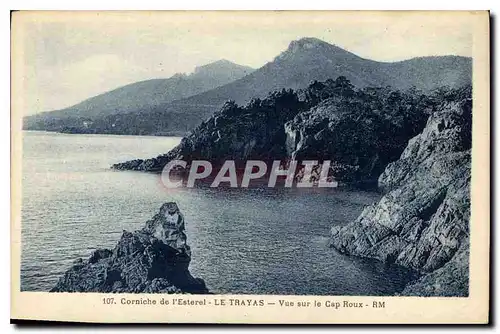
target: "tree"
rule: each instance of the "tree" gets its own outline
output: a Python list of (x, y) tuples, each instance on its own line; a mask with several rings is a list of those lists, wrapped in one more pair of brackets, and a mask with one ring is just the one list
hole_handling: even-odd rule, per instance
[(339, 76), (335, 81), (335, 83), (334, 92), (339, 95), (347, 97), (350, 97), (354, 95), (354, 87), (348, 79), (344, 76)]

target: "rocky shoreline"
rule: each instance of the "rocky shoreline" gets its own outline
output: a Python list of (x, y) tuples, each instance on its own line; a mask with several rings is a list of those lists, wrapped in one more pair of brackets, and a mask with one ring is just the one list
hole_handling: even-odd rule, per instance
[[(216, 167), (229, 159), (242, 163), (240, 167), (244, 168), (244, 162), (251, 160), (271, 161), (280, 160), (284, 162), (295, 160), (299, 161), (312, 160), (321, 163), (326, 160), (333, 161), (328, 174), (341, 184), (375, 184), (378, 177), (387, 165), (399, 157), (409, 140), (423, 129), (426, 120), (436, 107), (431, 97), (421, 94), (404, 92), (382, 88), (367, 89), (356, 89), (345, 77), (313, 83), (302, 91), (283, 90), (272, 93), (265, 99), (255, 99), (243, 107), (230, 101), (199, 126), (176, 147), (169, 152), (150, 159), (137, 159), (115, 164), (111, 168), (117, 170), (133, 170), (159, 173), (167, 163), (173, 160), (184, 160), (189, 165), (192, 160), (208, 160)], [(299, 166), (298, 173), (303, 170), (303, 166)]]
[(166, 154), (151, 159), (131, 161), (113, 165), (113, 169), (160, 172), (165, 164), (174, 159), (189, 161), (200, 159), (217, 163), (229, 158), (238, 161), (261, 159), (331, 160), (330, 174), (342, 184), (353, 185), (374, 181), (385, 194), (380, 201), (366, 208), (355, 222), (332, 229), (330, 245), (344, 254), (372, 258), (410, 268), (419, 272), (423, 276), (408, 285), (402, 294), (424, 296), (468, 296), (468, 269), (472, 108), (471, 87), (439, 92), (432, 96), (373, 88), (356, 90), (344, 77), (320, 83), (316, 82), (297, 94), (291, 91), (277, 92), (262, 100), (254, 100), (243, 108), (230, 102), (202, 124), (178, 146)]
[(394, 263), (417, 270), (424, 276), (409, 284), (401, 294), (423, 296), (468, 296), (470, 194), (471, 128), (472, 122), (471, 99), (467, 98), (459, 102), (448, 103), (439, 111), (431, 115), (423, 132), (411, 140), (399, 160), (389, 164), (379, 179), (379, 186), (387, 192), (379, 202), (366, 208), (356, 221), (340, 228), (331, 228), (331, 246), (344, 254), (375, 258), (388, 263)]
[(191, 258), (190, 250), (186, 242), (186, 237), (183, 231), (183, 218), (175, 203), (165, 203), (157, 214), (140, 230), (132, 232), (124, 231), (120, 239), (113, 249), (96, 249), (87, 260), (77, 259), (72, 266), (49, 292), (91, 292), (114, 293), (182, 293), (205, 294), (208, 290), (203, 280), (192, 276), (188, 269)]

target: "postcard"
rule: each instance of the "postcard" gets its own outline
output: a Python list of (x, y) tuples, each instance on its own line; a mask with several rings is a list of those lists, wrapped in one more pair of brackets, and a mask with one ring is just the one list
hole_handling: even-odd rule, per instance
[(11, 322), (34, 320), (93, 323), (366, 324), (484, 324), (489, 322), (490, 144), (489, 11), (18, 11), (12, 13), (11, 180), (12, 201), (11, 242)]

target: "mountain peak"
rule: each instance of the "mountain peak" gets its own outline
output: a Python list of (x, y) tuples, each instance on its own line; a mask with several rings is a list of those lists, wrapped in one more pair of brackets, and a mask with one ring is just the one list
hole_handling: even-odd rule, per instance
[(224, 70), (237, 71), (246, 70), (249, 74), (252, 70), (254, 70), (249, 67), (237, 64), (225, 59), (221, 59), (207, 64), (195, 67), (194, 74), (197, 74), (209, 71), (217, 71)]
[(218, 60), (208, 64), (206, 65), (226, 65), (241, 66), (237, 64), (226, 59), (221, 59), (219, 60)]
[(328, 48), (335, 47), (335, 46), (317, 38), (311, 37), (306, 37), (302, 38), (299, 38), (301, 39), (291, 41), (287, 50), (288, 51), (294, 52), (298, 51), (302, 49), (304, 50), (322, 48)]
[(302, 56), (308, 54), (318, 56), (322, 54), (330, 56), (345, 57), (349, 55), (355, 56), (347, 51), (335, 45), (326, 42), (320, 39), (312, 37), (304, 37), (297, 40), (291, 41), (287, 49), (278, 56), (277, 59), (291, 59), (297, 56)]
[(292, 41), (291, 44), (298, 44), (304, 46), (309, 45), (313, 46), (330, 45), (332, 45), (318, 38), (312, 37), (304, 37), (297, 40)]

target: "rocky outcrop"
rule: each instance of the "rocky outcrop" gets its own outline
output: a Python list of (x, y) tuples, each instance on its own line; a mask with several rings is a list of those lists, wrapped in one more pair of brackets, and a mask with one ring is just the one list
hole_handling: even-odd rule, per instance
[[(307, 89), (296, 92), (284, 90), (272, 93), (265, 100), (255, 99), (242, 108), (231, 101), (226, 103), (223, 108), (201, 124), (192, 134), (182, 139), (181, 144), (166, 154), (150, 159), (143, 160), (139, 159), (113, 165), (113, 169), (158, 172), (170, 161), (180, 159), (189, 162), (193, 160), (207, 160), (216, 166), (229, 159), (241, 163), (251, 160), (274, 161), (315, 160), (321, 163), (327, 159), (331, 162), (329, 175), (339, 182), (353, 184), (376, 183), (377, 178), (387, 165), (398, 158), (410, 139), (424, 128), (426, 118), (435, 106), (427, 96), (409, 92), (405, 93), (383, 88), (356, 90), (344, 76), (335, 79), (312, 83)], [(303, 168), (301, 164), (298, 171), (298, 178)], [(319, 174), (319, 170), (315, 170), (313, 174)]]
[(113, 165), (112, 169), (158, 172), (171, 160), (180, 159), (189, 162), (193, 160), (206, 160), (211, 162), (213, 166), (222, 165), (224, 161), (230, 159), (239, 162), (254, 159), (266, 161), (279, 160), (286, 157), (284, 123), (294, 117), (303, 106), (294, 92), (284, 90), (271, 94), (265, 100), (255, 99), (242, 108), (229, 100), (221, 109), (195, 129), (190, 135), (184, 138), (178, 146), (166, 154), (150, 159), (143, 160), (139, 159)]
[(448, 262), (442, 267), (434, 271), (423, 276), (422, 277), (406, 286), (401, 295), (406, 296), (468, 296), (469, 290), (469, 250), (465, 249), (464, 251), (459, 252)]
[(291, 158), (297, 160), (331, 160), (331, 169), (329, 174), (339, 181), (346, 183), (372, 183), (376, 186), (376, 180), (388, 164), (398, 158), (406, 146), (409, 139), (422, 130), (430, 111), (419, 105), (419, 101), (413, 96), (397, 92), (391, 92), (381, 91), (376, 94), (372, 95), (365, 91), (354, 92), (348, 83), (337, 82), (331, 86), (345, 88), (341, 95), (325, 99), (316, 106), (300, 113), (292, 120), (285, 124), (287, 137), (286, 144), (287, 151)]
[(194, 278), (190, 273), (188, 269), (191, 258), (190, 250), (186, 242), (186, 236), (184, 232), (184, 220), (175, 203), (165, 203), (157, 214), (140, 230), (132, 232), (124, 231), (120, 239), (114, 249), (99, 249), (93, 252), (87, 260), (77, 259), (73, 265), (59, 280), (51, 292), (92, 292), (135, 293), (207, 293), (208, 291), (202, 279)]
[(391, 190), (399, 185), (415, 171), (415, 167), (428, 159), (434, 159), (444, 155), (456, 152), (463, 152), (469, 150), (471, 146), (471, 125), (472, 127), (471, 101), (467, 99), (462, 101), (450, 103), (443, 109), (432, 114), (421, 134), (411, 139), (399, 159), (388, 166), (379, 178), (379, 188), (386, 190)]
[(466, 98), (458, 102), (448, 103), (439, 111), (430, 116), (423, 132), (411, 140), (399, 159), (388, 166), (379, 178), (379, 186), (387, 192), (379, 202), (366, 208), (357, 220), (341, 228), (333, 227), (331, 234), (331, 245), (343, 253), (353, 255), (374, 258), (391, 263), (395, 263), (418, 270), (424, 276), (404, 289), (403, 294), (414, 295), (466, 296), (468, 292), (468, 260), (470, 201), (471, 98)]

